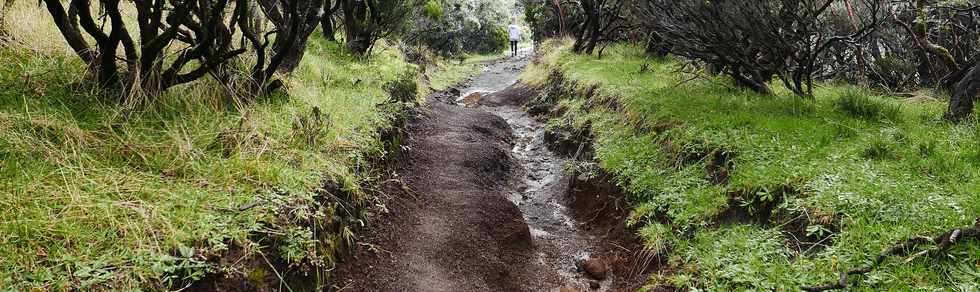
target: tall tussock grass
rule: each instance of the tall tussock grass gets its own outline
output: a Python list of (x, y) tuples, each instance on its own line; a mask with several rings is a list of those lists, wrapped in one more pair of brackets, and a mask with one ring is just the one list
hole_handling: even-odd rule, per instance
[(902, 117), (900, 105), (887, 101), (880, 97), (870, 95), (868, 92), (853, 89), (851, 90), (844, 90), (834, 102), (835, 106), (842, 112), (853, 117), (868, 120), (885, 120), (895, 122), (899, 121)]
[[(96, 90), (85, 75), (85, 67), (67, 47), (43, 7), (32, 1), (17, 1), (5, 17), (13, 40), (0, 47), (0, 159), (0, 267), (0, 289), (101, 290), (172, 290), (222, 269), (242, 273), (240, 267), (218, 266), (213, 260), (235, 248), (287, 261), (296, 266), (331, 265), (342, 242), (353, 237), (354, 226), (341, 225), (340, 231), (316, 229), (298, 222), (332, 217), (331, 203), (314, 200), (326, 180), (362, 204), (373, 198), (363, 186), (378, 175), (367, 164), (368, 159), (385, 155), (377, 130), (390, 126), (389, 117), (376, 106), (389, 100), (384, 85), (419, 69), (404, 61), (402, 54), (383, 42), (371, 58), (355, 58), (343, 52), (343, 45), (318, 39), (310, 41), (303, 63), (286, 81), (286, 93), (255, 98), (246, 79), (206, 78), (153, 95), (130, 90), (131, 96), (120, 96), (119, 89)], [(297, 209), (310, 216), (300, 220)], [(236, 65), (227, 67), (235, 77)]]

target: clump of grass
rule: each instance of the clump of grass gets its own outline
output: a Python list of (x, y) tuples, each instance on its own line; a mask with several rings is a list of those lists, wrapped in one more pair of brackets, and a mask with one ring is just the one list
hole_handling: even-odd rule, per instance
[(836, 137), (841, 138), (850, 138), (858, 136), (859, 134), (857, 130), (854, 127), (840, 123), (833, 123), (832, 126)]
[(392, 80), (385, 84), (385, 89), (389, 97), (389, 101), (394, 102), (416, 102), (418, 97), (418, 82), (417, 73), (410, 71), (406, 71), (393, 80)]
[(579, 83), (568, 78), (565, 73), (560, 69), (552, 69), (548, 75), (546, 84), (549, 85), (537, 95), (533, 97), (529, 104), (531, 107), (536, 106), (551, 106), (556, 104), (559, 100), (573, 98), (577, 97), (576, 92), (580, 87)]
[(863, 150), (862, 155), (865, 158), (874, 160), (887, 159), (898, 159), (898, 154), (897, 145), (892, 141), (884, 137), (876, 136), (868, 143), (867, 147)]
[(917, 144), (916, 148), (921, 157), (927, 157), (935, 155), (938, 147), (938, 143), (934, 140), (929, 140), (929, 141)]
[(330, 116), (324, 116), (319, 107), (314, 107), (309, 115), (300, 115), (294, 118), (292, 124), (292, 128), (295, 134), (293, 136), (302, 139), (308, 147), (316, 147), (319, 141), (325, 134), (330, 125), (326, 123), (330, 120)]
[(901, 110), (900, 106), (894, 104), (883, 100), (879, 98), (870, 96), (863, 92), (858, 90), (846, 90), (841, 95), (834, 103), (837, 108), (848, 115), (857, 118), (867, 120), (886, 120), (896, 122), (900, 120), (901, 116)]

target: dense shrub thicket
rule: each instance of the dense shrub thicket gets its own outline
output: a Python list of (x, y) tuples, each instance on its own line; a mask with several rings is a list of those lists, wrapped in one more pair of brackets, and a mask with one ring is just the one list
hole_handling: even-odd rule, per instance
[(574, 51), (585, 54), (602, 53), (602, 43), (619, 40), (628, 40), (647, 44), (648, 52), (657, 55), (672, 54), (694, 62), (707, 73), (729, 75), (736, 85), (764, 93), (771, 93), (773, 82), (802, 97), (812, 97), (814, 82), (834, 80), (866, 85), (889, 92), (908, 91), (929, 88), (950, 92), (952, 96), (946, 116), (949, 120), (959, 121), (971, 115), (980, 77), (977, 67), (980, 44), (980, 0), (944, 0), (936, 1), (914, 0), (892, 1), (864, 0), (733, 0), (711, 1), (683, 0), (617, 0), (595, 1), (525, 0), (525, 15), (536, 39), (562, 35), (575, 36)]
[(508, 40), (506, 28), (513, 20), (508, 6), (507, 1), (442, 0), (430, 0), (420, 9), (416, 11), (416, 15), (406, 35), (406, 40), (411, 44), (428, 48), (443, 56), (456, 56), (466, 53), (492, 53), (499, 52), (506, 48)]

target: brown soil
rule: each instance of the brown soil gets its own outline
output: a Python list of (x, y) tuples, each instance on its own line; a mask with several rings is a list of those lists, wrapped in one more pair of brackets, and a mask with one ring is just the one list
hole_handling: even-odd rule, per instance
[(501, 118), (481, 110), (463, 108), (435, 101), (415, 120), (409, 123), (407, 151), (398, 170), (410, 191), (399, 193), (388, 219), (372, 232), (373, 236), (367, 240), (370, 244), (359, 249), (354, 256), (338, 269), (338, 289), (354, 291), (502, 291), (538, 290), (552, 278), (544, 268), (535, 266), (531, 236), (519, 210), (502, 195), (508, 192), (508, 173), (513, 166), (508, 154), (509, 142), (512, 138), (506, 122)]
[(649, 272), (658, 269), (663, 260), (662, 254), (652, 254), (644, 252), (642, 241), (636, 236), (635, 232), (626, 228), (624, 222), (630, 211), (623, 192), (615, 183), (609, 174), (603, 172), (593, 177), (577, 174), (569, 179), (568, 203), (574, 217), (587, 226), (587, 231), (597, 238), (593, 257), (602, 259), (609, 266), (610, 272), (619, 278), (612, 290), (619, 291), (635, 291), (643, 284), (646, 276)]
[(507, 87), (502, 90), (485, 95), (482, 99), (479, 100), (479, 104), (487, 106), (523, 106), (527, 99), (538, 93), (532, 88), (518, 83)]
[[(560, 199), (562, 204), (569, 208), (571, 217), (581, 224), (584, 232), (590, 236), (591, 260), (575, 263), (591, 277), (595, 278), (592, 265), (601, 265), (604, 272), (618, 278), (608, 290), (615, 291), (635, 291), (644, 283), (645, 275), (659, 266), (661, 260), (660, 255), (648, 255), (644, 253), (642, 243), (633, 230), (628, 230), (623, 224), (630, 211), (629, 204), (622, 189), (616, 185), (611, 175), (603, 172), (591, 178), (577, 173), (565, 176), (562, 181), (566, 184)], [(559, 131), (544, 131), (544, 140), (548, 149), (559, 156), (588, 160), (593, 151), (591, 134), (587, 130), (583, 132), (569, 129), (559, 129)], [(516, 84), (505, 89), (484, 97), (480, 104), (491, 106), (519, 106), (524, 104), (530, 96), (538, 94), (534, 89), (521, 84)], [(644, 258), (650, 256), (655, 258)]]
[[(628, 209), (618, 189), (607, 181), (579, 180), (561, 171), (564, 160), (546, 152), (541, 126), (518, 108), (534, 92), (522, 86), (506, 87), (516, 76), (527, 60), (525, 56), (492, 63), (488, 72), (476, 78), (470, 89), (440, 93), (408, 124), (401, 158), (394, 168), (399, 182), (387, 184), (381, 188), (392, 197), (387, 204), (390, 213), (376, 222), (357, 250), (336, 269), (334, 288), (343, 291), (584, 291), (590, 289), (601, 291), (633, 291), (643, 282), (645, 267), (637, 267), (635, 256), (642, 250), (639, 241), (622, 224)], [(476, 100), (466, 100), (467, 107), (452, 104), (452, 96), (470, 96), (474, 92), (481, 92)], [(587, 254), (581, 263), (569, 259), (569, 252)]]
[[(299, 291), (311, 291), (316, 290), (317, 281), (314, 274), (304, 272), (300, 269), (292, 269), (287, 262), (283, 261), (273, 252), (267, 252), (275, 249), (265, 249), (267, 255), (263, 256), (258, 251), (248, 252), (238, 245), (233, 245), (228, 253), (207, 260), (216, 262), (218, 266), (232, 268), (232, 269), (209, 275), (200, 280), (193, 282), (180, 291), (280, 291), (284, 290)], [(174, 285), (179, 288), (185, 285)]]

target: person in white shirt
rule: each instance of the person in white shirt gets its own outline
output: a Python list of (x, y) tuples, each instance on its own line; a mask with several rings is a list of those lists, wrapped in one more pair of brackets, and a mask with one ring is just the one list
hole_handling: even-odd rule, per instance
[(519, 26), (515, 24), (508, 25), (509, 38), (511, 47), (512, 56), (517, 56), (517, 45), (521, 38), (521, 31)]

